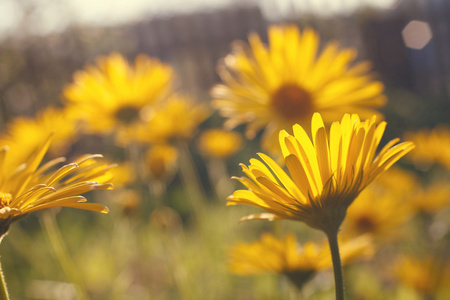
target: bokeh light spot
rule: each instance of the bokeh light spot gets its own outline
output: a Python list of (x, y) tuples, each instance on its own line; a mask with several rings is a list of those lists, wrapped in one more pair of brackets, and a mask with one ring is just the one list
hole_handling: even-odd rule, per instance
[(421, 21), (414, 20), (409, 22), (402, 31), (402, 35), (404, 43), (405, 43), (406, 47), (419, 50), (423, 48), (428, 44), (432, 37), (432, 32), (430, 27), (428, 23)]

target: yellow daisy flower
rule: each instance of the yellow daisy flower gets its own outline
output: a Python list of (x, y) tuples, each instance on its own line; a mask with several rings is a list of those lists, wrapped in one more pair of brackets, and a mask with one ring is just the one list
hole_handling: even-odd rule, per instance
[(161, 180), (169, 178), (174, 174), (177, 169), (177, 162), (179, 154), (176, 148), (168, 145), (155, 145), (148, 150), (146, 154), (145, 160), (147, 169), (151, 178), (158, 180)]
[(398, 280), (415, 291), (426, 299), (445, 299), (438, 296), (446, 289), (448, 295), (449, 288), (448, 283), (450, 279), (450, 264), (444, 261), (440, 261), (437, 257), (429, 255), (419, 257), (409, 256), (401, 256), (394, 264), (394, 268), (393, 273)]
[(415, 189), (414, 196), (410, 197), (411, 205), (416, 212), (432, 214), (440, 211), (444, 208), (450, 206), (450, 186), (448, 181), (444, 181), (439, 181), (433, 182), (425, 187), (419, 187)]
[[(96, 203), (87, 203), (85, 198), (79, 195), (95, 189), (112, 189), (112, 184), (108, 183), (105, 175), (112, 166), (98, 161), (101, 155), (86, 155), (71, 163), (65, 165), (54, 171), (49, 171), (58, 164), (64, 162), (64, 158), (54, 159), (39, 167), (42, 159), (46, 153), (50, 143), (50, 138), (42, 145), (35, 152), (16, 169), (7, 169), (9, 156), (8, 147), (3, 147), (0, 151), (0, 235), (3, 236), (7, 231), (11, 223), (34, 211), (54, 207), (70, 207), (107, 213), (108, 209), (103, 205)], [(105, 179), (96, 182), (100, 178)]]
[(398, 230), (400, 225), (404, 224), (412, 218), (413, 214), (412, 207), (404, 204), (409, 200), (405, 197), (396, 197), (395, 194), (380, 191), (377, 185), (373, 184), (366, 189), (358, 196), (356, 201), (349, 207), (344, 221), (342, 225), (341, 235), (357, 236), (368, 232), (379, 240), (398, 238), (399, 232)]
[(19, 117), (14, 119), (6, 125), (6, 130), (0, 136), (0, 148), (7, 145), (10, 149), (7, 163), (13, 164), (7, 168), (13, 169), (19, 165), (30, 156), (35, 149), (42, 145), (42, 141), (47, 139), (52, 134), (52, 143), (48, 150), (48, 154), (53, 157), (61, 156), (66, 154), (69, 148), (78, 138), (77, 129), (73, 121), (69, 117), (67, 111), (53, 107), (48, 107), (37, 114), (35, 118)]
[(65, 88), (64, 94), (71, 112), (79, 119), (83, 121), (88, 132), (98, 134), (118, 133), (125, 137), (128, 133), (133, 133), (135, 125), (142, 121), (142, 110), (167, 96), (173, 80), (173, 70), (169, 65), (162, 63), (157, 59), (141, 54), (135, 60), (134, 66), (129, 65), (123, 56), (117, 53), (107, 56), (101, 56), (97, 62), (97, 66), (88, 66), (82, 71), (75, 72), (73, 82)]
[(388, 239), (398, 238), (400, 233), (400, 226), (406, 223), (413, 217), (415, 210), (411, 200), (417, 194), (417, 188), (420, 184), (419, 179), (410, 172), (395, 167), (390, 169), (383, 174), (364, 190), (360, 194), (357, 199), (349, 208), (342, 226), (341, 235), (357, 236), (365, 233), (369, 233), (381, 241)]
[(377, 125), (375, 116), (365, 122), (361, 122), (358, 116), (346, 114), (341, 121), (333, 123), (328, 134), (320, 114), (316, 113), (312, 119), (312, 141), (302, 127), (297, 124), (293, 126), (293, 136), (282, 130), (279, 135), (280, 144), (285, 163), (290, 173), (291, 177), (270, 157), (261, 153), (259, 155), (265, 164), (256, 159), (250, 159), (250, 166), (241, 165), (243, 171), (248, 177), (235, 178), (248, 188), (248, 190), (238, 190), (228, 197), (228, 205), (245, 204), (259, 207), (269, 212), (245, 217), (241, 220), (260, 219), (288, 219), (302, 221), (314, 228), (319, 229), (330, 235), (335, 235), (345, 216), (348, 207), (365, 187), (414, 147), (413, 143), (406, 142), (395, 145), (400, 139), (395, 139), (386, 144), (376, 157), (375, 154), (385, 129), (386, 123), (382, 122)]
[(218, 129), (211, 129), (203, 132), (202, 133), (197, 141), (197, 145), (199, 149), (204, 155), (215, 158), (226, 158), (232, 155), (238, 151), (242, 147), (243, 141), (241, 136), (239, 133)]
[(163, 144), (167, 143), (172, 139), (190, 139), (194, 135), (197, 128), (203, 121), (209, 117), (210, 113), (206, 105), (197, 103), (192, 99), (188, 97), (180, 95), (173, 95), (159, 106), (149, 110), (145, 114), (146, 123), (141, 125), (135, 133), (139, 141), (144, 142), (158, 144)]
[(211, 92), (215, 106), (227, 120), (225, 126), (230, 128), (247, 123), (247, 134), (250, 139), (261, 129), (265, 128), (263, 139), (263, 147), (272, 151), (277, 145), (277, 135), (280, 129), (290, 128), (297, 123), (307, 128), (313, 112), (320, 112), (327, 124), (339, 119), (346, 113), (356, 113), (365, 119), (380, 113), (373, 109), (385, 105), (386, 99), (382, 93), (384, 88), (382, 82), (374, 81), (369, 73), (371, 67), (368, 62), (353, 63), (357, 55), (356, 49), (339, 49), (337, 42), (331, 42), (319, 53), (319, 35), (309, 27), (301, 32), (295, 25), (288, 26), (272, 26), (268, 28), (269, 46), (265, 46), (256, 34), (249, 34), (250, 47), (241, 43), (234, 44), (232, 51), (219, 66), (218, 71), (224, 83), (214, 87)]
[[(229, 254), (229, 267), (232, 272), (238, 275), (254, 275), (266, 273), (273, 273), (285, 275), (299, 288), (310, 279), (319, 271), (332, 268), (332, 264), (330, 252), (329, 248), (326, 242), (318, 244), (313, 242), (308, 242), (301, 246), (297, 243), (295, 236), (292, 234), (287, 235), (284, 240), (280, 240), (269, 234), (264, 234), (261, 240), (250, 244), (242, 243), (237, 244), (230, 249)], [(363, 236), (342, 243), (341, 252), (343, 262), (347, 263), (369, 257), (373, 254), (373, 248), (371, 243), (371, 239), (367, 236)]]
[(450, 128), (439, 126), (431, 130), (426, 129), (415, 132), (409, 132), (404, 136), (415, 143), (416, 147), (415, 151), (412, 153), (410, 158), (419, 166), (427, 167), (432, 164), (436, 163), (450, 169)]

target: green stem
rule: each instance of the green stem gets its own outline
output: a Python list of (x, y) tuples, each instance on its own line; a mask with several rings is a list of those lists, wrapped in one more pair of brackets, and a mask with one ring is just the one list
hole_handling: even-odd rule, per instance
[(196, 213), (200, 213), (203, 209), (203, 205), (207, 202), (202, 191), (200, 180), (197, 169), (194, 162), (189, 150), (187, 143), (180, 142), (179, 146), (180, 154), (179, 169), (182, 181), (191, 200), (191, 204)]
[(0, 264), (0, 300), (8, 300), (10, 299), (9, 296), (7, 289), (7, 286), (4, 277), (2, 269)]
[(344, 300), (344, 288), (343, 279), (342, 268), (339, 250), (338, 244), (337, 231), (335, 232), (327, 233), (328, 240), (331, 253), (332, 257), (333, 266), (335, 282), (335, 290), (336, 300)]
[(71, 259), (65, 244), (58, 226), (56, 220), (54, 212), (50, 211), (46, 211), (46, 212), (42, 214), (41, 223), (44, 228), (46, 232), (54, 252), (61, 266), (69, 281), (76, 285), (79, 295), (80, 299), (89, 299), (83, 282), (79, 275), (73, 262)]

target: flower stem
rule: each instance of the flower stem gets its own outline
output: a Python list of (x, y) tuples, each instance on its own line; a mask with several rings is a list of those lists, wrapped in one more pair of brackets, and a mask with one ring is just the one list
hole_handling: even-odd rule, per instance
[(330, 250), (332, 257), (333, 266), (335, 282), (335, 290), (336, 300), (344, 300), (344, 288), (343, 279), (342, 268), (339, 250), (338, 244), (337, 231), (335, 232), (327, 233)]
[(192, 207), (198, 215), (203, 210), (203, 206), (206, 202), (205, 195), (203, 194), (199, 176), (198, 172), (188, 147), (187, 143), (182, 142), (179, 144), (180, 154), (179, 168), (182, 181), (190, 198)]
[(9, 296), (7, 289), (7, 286), (4, 277), (2, 269), (0, 264), (0, 300), (8, 300), (10, 299)]
[(52, 247), (57, 258), (63, 270), (67, 277), (76, 287), (79, 294), (79, 299), (89, 299), (83, 282), (76, 269), (75, 265), (70, 256), (67, 249), (56, 221), (55, 213), (51, 211), (47, 211), (42, 214), (40, 221), (46, 232)]

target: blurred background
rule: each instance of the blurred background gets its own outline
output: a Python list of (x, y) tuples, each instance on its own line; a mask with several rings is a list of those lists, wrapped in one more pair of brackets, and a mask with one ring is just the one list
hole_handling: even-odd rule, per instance
[[(7, 122), (19, 116), (33, 117), (36, 112), (50, 105), (61, 105), (62, 89), (72, 81), (74, 72), (94, 63), (98, 56), (119, 52), (131, 61), (141, 52), (174, 66), (178, 87), (205, 103), (210, 101), (209, 91), (220, 79), (216, 72), (217, 62), (231, 51), (230, 44), (237, 39), (246, 41), (249, 33), (254, 31), (267, 40), (267, 27), (272, 24), (293, 23), (302, 28), (309, 26), (318, 31), (322, 39), (322, 45), (331, 40), (337, 40), (342, 47), (358, 48), (358, 60), (371, 60), (377, 77), (385, 84), (389, 102), (382, 110), (389, 124), (385, 139), (403, 135), (405, 130), (431, 128), (438, 124), (450, 124), (450, 1), (446, 0), (231, 0), (127, 0), (0, 0), (0, 130), (4, 129)], [(178, 213), (163, 225), (150, 224), (147, 219), (150, 209), (141, 214), (142, 226), (124, 217), (114, 203), (108, 204), (112, 213), (107, 216), (75, 211), (62, 211), (57, 217), (69, 250), (92, 299), (279, 299), (296, 298), (289, 291), (279, 295), (275, 291), (286, 289), (286, 282), (279, 283), (272, 277), (263, 277), (257, 280), (245, 279), (229, 275), (224, 264), (226, 247), (233, 241), (241, 239), (254, 240), (271, 225), (258, 223), (235, 226), (237, 220), (252, 209), (225, 209), (225, 199), (219, 199), (208, 212), (201, 227), (189, 227), (189, 215), (182, 201), (185, 192), (174, 184), (169, 190), (168, 205)], [(74, 289), (51, 254), (52, 250), (39, 226), (38, 216), (31, 216), (16, 225), (2, 244), (0, 252), (12, 299), (77, 299)], [(247, 150), (227, 161), (231, 174), (240, 175), (238, 162), (246, 162), (258, 151), (257, 145), (249, 143)], [(330, 286), (322, 284), (319, 296), (306, 293), (305, 299), (330, 299)], [(199, 171), (204, 180), (206, 166), (200, 162)], [(310, 237), (311, 233), (302, 232), (302, 240)]]

